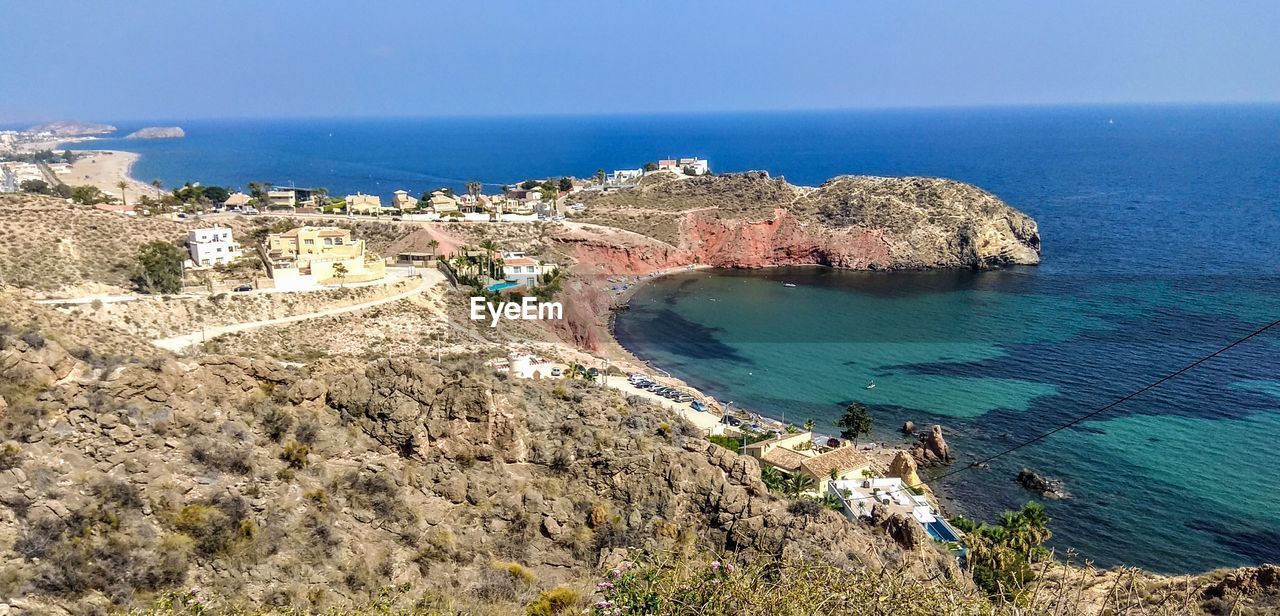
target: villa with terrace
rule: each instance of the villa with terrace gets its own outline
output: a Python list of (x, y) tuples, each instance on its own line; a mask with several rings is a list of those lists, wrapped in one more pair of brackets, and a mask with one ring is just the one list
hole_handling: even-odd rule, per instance
[(887, 509), (889, 514), (900, 513), (915, 519), (934, 540), (942, 542), (957, 542), (961, 534), (939, 514), (922, 489), (908, 487), (900, 477), (867, 477), (859, 479), (844, 479), (827, 482), (827, 492), (840, 499), (845, 515), (853, 520), (871, 517), (873, 508), (877, 506)]
[(812, 432), (799, 432), (792, 434), (786, 434), (770, 439), (747, 445), (746, 453), (760, 461), (761, 465), (772, 467), (789, 476), (797, 473), (810, 477), (817, 486), (829, 480), (859, 477), (872, 466), (870, 460), (850, 445), (827, 450), (814, 443)]

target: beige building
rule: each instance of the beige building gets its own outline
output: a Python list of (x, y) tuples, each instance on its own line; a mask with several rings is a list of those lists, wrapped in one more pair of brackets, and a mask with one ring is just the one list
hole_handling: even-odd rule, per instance
[(446, 194), (442, 191), (436, 191), (432, 193), (429, 201), (431, 209), (437, 213), (446, 213), (459, 211), (459, 200)]
[(393, 195), (393, 207), (402, 212), (412, 211), (417, 209), (417, 199), (413, 198), (407, 191), (401, 190), (396, 190)]
[(751, 444), (746, 447), (747, 454), (759, 460), (763, 466), (771, 466), (789, 475), (800, 473), (810, 477), (820, 487), (833, 478), (840, 480), (851, 478), (860, 478), (863, 471), (870, 469), (870, 460), (851, 446), (844, 446), (821, 453), (814, 447), (812, 432), (801, 432), (781, 436)]
[(380, 214), (382, 209), (380, 197), (373, 195), (355, 194), (357, 195), (349, 195), (346, 199), (346, 206), (349, 213), (357, 214), (376, 215)]
[[(276, 288), (303, 288), (319, 284), (331, 284), (341, 282), (360, 282), (381, 279), (385, 274), (385, 263), (375, 255), (366, 252), (364, 241), (353, 238), (350, 230), (334, 227), (319, 227), (303, 226), (278, 234), (269, 234), (260, 248), (261, 255)], [(345, 270), (345, 276), (335, 276), (338, 264)]]

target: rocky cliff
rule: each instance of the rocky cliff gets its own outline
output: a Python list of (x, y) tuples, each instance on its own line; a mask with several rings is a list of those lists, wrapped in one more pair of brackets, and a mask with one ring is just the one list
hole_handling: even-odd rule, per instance
[(1040, 239), (1035, 221), (979, 188), (955, 181), (930, 178), (837, 177), (816, 188), (797, 187), (760, 171), (714, 177), (679, 178), (666, 173), (648, 177), (634, 189), (607, 193), (588, 200), (583, 221), (629, 230), (657, 241), (648, 247), (602, 246), (568, 235), (564, 241), (578, 243), (577, 252), (587, 262), (605, 263), (614, 274), (696, 263), (724, 267), (752, 267), (813, 264), (856, 269), (888, 269), (950, 267), (980, 268), (1039, 263)]

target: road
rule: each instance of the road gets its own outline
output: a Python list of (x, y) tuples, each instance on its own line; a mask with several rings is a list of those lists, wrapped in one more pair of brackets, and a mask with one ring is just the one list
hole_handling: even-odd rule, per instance
[(418, 294), (444, 281), (444, 275), (436, 270), (423, 270), (419, 284), (405, 291), (389, 296), (354, 305), (330, 308), (314, 312), (286, 317), (248, 322), (207, 328), (189, 334), (153, 340), (151, 344), (171, 351), (178, 352), (204, 341), (226, 334), (253, 330), (259, 328), (286, 324), (356, 311), (401, 300)]

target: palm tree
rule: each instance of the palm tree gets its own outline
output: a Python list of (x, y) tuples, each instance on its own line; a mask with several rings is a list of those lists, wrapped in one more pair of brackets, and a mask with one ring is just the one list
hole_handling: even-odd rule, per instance
[(806, 432), (812, 432), (816, 424), (814, 419), (810, 418), (804, 422), (804, 427)]
[(150, 183), (152, 187), (153, 187), (158, 191), (163, 191), (163, 184), (162, 180), (158, 179), (153, 179)]
[(485, 252), (486, 261), (488, 274), (492, 277), (496, 278), (493, 274), (493, 253), (497, 251), (499, 247), (492, 239), (485, 238), (479, 245)]
[(783, 491), (793, 498), (805, 493), (812, 491), (815, 487), (815, 483), (812, 478), (797, 471), (789, 477), (786, 482)]
[(128, 206), (126, 192), (128, 185), (128, 183), (122, 180), (117, 182), (115, 186), (121, 191), (121, 197), (123, 205)]
[(470, 181), (465, 183), (467, 194), (477, 199), (478, 199), (482, 191), (482, 184), (477, 181)]
[(433, 256), (436, 255), (436, 252), (440, 244), (439, 240), (432, 239), (427, 244), (430, 249)]
[(1042, 504), (1033, 501), (1025, 504), (1019, 514), (1024, 523), (1024, 530), (1027, 534), (1032, 547), (1039, 546), (1052, 537), (1053, 533), (1047, 526), (1050, 519)]

